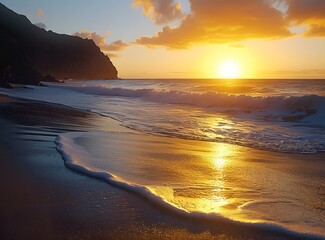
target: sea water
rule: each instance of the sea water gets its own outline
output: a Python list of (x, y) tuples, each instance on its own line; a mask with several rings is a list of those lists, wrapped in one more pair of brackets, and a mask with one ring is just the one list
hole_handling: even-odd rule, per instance
[(262, 224), (271, 224), (298, 232), (304, 232), (325, 235), (325, 213), (324, 209), (325, 167), (324, 159), (325, 143), (325, 80), (213, 80), (187, 79), (179, 80), (122, 80), (100, 81), (69, 81), (64, 84), (49, 84), (45, 87), (32, 87), (10, 90), (1, 90), (1, 92), (13, 96), (61, 104), (98, 113), (104, 117), (114, 118), (127, 128), (136, 130), (137, 134), (115, 133), (103, 131), (61, 134), (57, 140), (58, 148), (68, 166), (90, 175), (103, 178), (122, 187), (128, 188), (164, 206), (193, 216), (218, 217), (246, 223)]
[(103, 81), (70, 81), (64, 84), (48, 84), (48, 87), (29, 87), (34, 89), (21, 89), (8, 92), (16, 96), (58, 103), (70, 106), (93, 111), (116, 119), (126, 126), (146, 133), (181, 138), (228, 143), (266, 150), (296, 153), (312, 153), (325, 151), (325, 80), (187, 80), (183, 80), (125, 80)]

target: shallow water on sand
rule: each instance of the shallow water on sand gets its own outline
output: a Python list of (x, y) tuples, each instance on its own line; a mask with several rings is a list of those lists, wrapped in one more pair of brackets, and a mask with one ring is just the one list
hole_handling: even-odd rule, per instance
[[(137, 134), (111, 133), (105, 124), (96, 127), (97, 132), (89, 129), (82, 133), (69, 133), (61, 135), (56, 142), (68, 166), (92, 176), (103, 178), (112, 183), (140, 194), (160, 205), (189, 217), (195, 216), (199, 218), (225, 218), (257, 225), (261, 223), (274, 224), (298, 232), (308, 232), (325, 236), (325, 192), (325, 163), (324, 158), (325, 144), (325, 89), (323, 80), (177, 80), (70, 81), (64, 84), (50, 84), (46, 87), (31, 87), (18, 89), (0, 90), (0, 92), (11, 96), (60, 104), (97, 113), (103, 116), (115, 118), (124, 126), (137, 130)], [(99, 124), (90, 121), (88, 125)], [(121, 127), (116, 124), (114, 131)]]
[(264, 223), (272, 224), (298, 232), (325, 235), (325, 208), (324, 204), (325, 174), (325, 163), (323, 159), (323, 154), (303, 155), (265, 152), (227, 144), (184, 140), (171, 138), (147, 136), (140, 134), (104, 132), (95, 132), (91, 133), (71, 133), (60, 135), (57, 142), (68, 166), (92, 176), (99, 177), (144, 196), (157, 204), (186, 215), (219, 220), (225, 218), (237, 221), (255, 224)]

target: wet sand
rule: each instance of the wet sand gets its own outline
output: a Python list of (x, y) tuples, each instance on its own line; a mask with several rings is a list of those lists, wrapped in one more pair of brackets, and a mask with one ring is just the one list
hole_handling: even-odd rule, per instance
[(162, 209), (158, 208), (144, 199), (129, 192), (110, 185), (105, 182), (91, 178), (68, 169), (64, 165), (61, 155), (57, 152), (54, 140), (59, 133), (71, 131), (80, 131), (90, 129), (112, 128), (116, 131), (130, 131), (119, 126), (116, 121), (94, 114), (60, 106), (8, 98), (1, 96), (0, 101), (0, 154), (1, 158), (0, 191), (1, 200), (0, 209), (0, 239), (7, 239), (172, 239), (297, 239), (293, 236), (271, 231), (218, 222), (213, 223), (187, 219)]

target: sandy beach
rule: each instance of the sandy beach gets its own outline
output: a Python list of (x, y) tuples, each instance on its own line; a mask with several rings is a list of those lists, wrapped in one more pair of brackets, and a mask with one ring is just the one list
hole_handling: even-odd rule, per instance
[(57, 151), (54, 141), (58, 133), (91, 129), (109, 126), (116, 131), (130, 131), (119, 126), (117, 122), (109, 118), (65, 107), (37, 102), (30, 102), (1, 96), (1, 138), (0, 143), (2, 173), (1, 178), (1, 239), (56, 239), (60, 238), (69, 239), (211, 239), (299, 239), (298, 236), (269, 230), (218, 222), (213, 223), (184, 218), (160, 208), (140, 197), (122, 189), (110, 185), (106, 182), (91, 178), (66, 168), (60, 154)]

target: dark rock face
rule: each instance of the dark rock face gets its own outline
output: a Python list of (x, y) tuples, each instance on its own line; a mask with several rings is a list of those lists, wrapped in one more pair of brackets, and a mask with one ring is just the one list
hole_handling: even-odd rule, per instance
[(64, 81), (60, 80), (58, 80), (52, 76), (51, 75), (47, 75), (43, 77), (42, 81), (45, 82), (51, 82), (54, 83), (52, 82), (56, 83), (54, 82), (59, 83), (64, 83)]
[(92, 40), (86, 40), (78, 37), (55, 33), (51, 31), (47, 31), (32, 24), (27, 18), (12, 11), (0, 3), (0, 83), (13, 83), (36, 84), (43, 80), (43, 76), (49, 75), (57, 79), (113, 79), (117, 78), (117, 71), (108, 57), (102, 53)]

